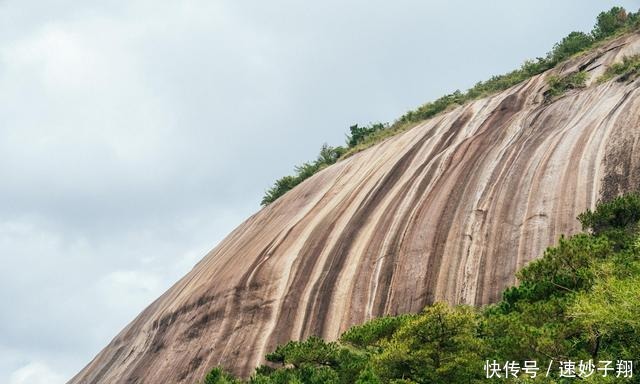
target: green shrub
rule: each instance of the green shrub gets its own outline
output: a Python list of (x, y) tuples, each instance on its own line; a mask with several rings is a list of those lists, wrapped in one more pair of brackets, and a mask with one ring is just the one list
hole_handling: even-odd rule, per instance
[(355, 384), (382, 384), (382, 382), (378, 376), (375, 373), (372, 368), (368, 367), (359, 374), (358, 378), (355, 382)]
[(406, 379), (419, 383), (460, 383), (483, 379), (484, 343), (478, 336), (477, 332), (480, 319), (474, 309), (462, 306), (453, 308), (443, 303), (437, 303), (427, 308), (419, 315), (404, 324), (394, 333), (389, 342), (384, 345), (383, 350), (372, 358), (375, 373), (385, 382), (400, 379)]
[(361, 127), (357, 123), (349, 128), (350, 132), (347, 139), (348, 148), (352, 148), (363, 142), (367, 137), (372, 135), (379, 131), (383, 130), (388, 128), (388, 124), (384, 123), (376, 123)]
[(317, 337), (313, 336), (304, 341), (292, 341), (282, 346), (278, 346), (274, 352), (266, 355), (267, 361), (284, 364), (282, 365), (290, 364), (297, 367), (307, 364), (319, 366), (333, 366), (337, 365), (338, 353), (338, 345), (335, 343), (327, 343)]
[(622, 62), (612, 64), (598, 80), (600, 82), (604, 82), (616, 77), (621, 81), (624, 81), (638, 77), (640, 74), (640, 55), (633, 55), (635, 56), (624, 57)]
[(631, 193), (607, 202), (601, 202), (594, 211), (588, 210), (577, 217), (582, 225), (583, 230), (592, 232), (597, 235), (613, 231), (622, 230), (626, 232), (635, 232), (640, 221), (640, 193)]
[(342, 343), (348, 343), (357, 347), (362, 348), (368, 347), (379, 343), (386, 340), (394, 334), (397, 329), (413, 317), (410, 315), (402, 315), (393, 317), (387, 316), (374, 319), (362, 325), (353, 327), (343, 333), (340, 339)]
[(621, 7), (613, 7), (608, 11), (602, 12), (598, 15), (596, 24), (591, 34), (597, 39), (603, 39), (614, 34), (627, 25), (628, 15), (625, 9)]
[(592, 36), (582, 32), (576, 32), (574, 31), (564, 38), (559, 43), (555, 44), (552, 50), (548, 55), (549, 60), (554, 63), (558, 63), (570, 57), (575, 54), (583, 51), (591, 47), (594, 43), (594, 39)]
[(549, 86), (549, 88), (545, 95), (548, 101), (552, 98), (563, 94), (569, 90), (573, 89), (584, 88), (586, 83), (587, 77), (587, 73), (583, 71), (577, 71), (561, 77), (556, 75), (550, 76), (547, 81)]
[(295, 176), (285, 176), (277, 180), (272, 187), (267, 190), (261, 201), (261, 205), (265, 206), (271, 203), (302, 182), (327, 166), (335, 163), (338, 159), (342, 157), (346, 150), (342, 147), (332, 147), (324, 143), (321, 148), (318, 156), (314, 162), (306, 162), (301, 165), (294, 167), (295, 172)]
[(240, 384), (242, 381), (237, 380), (227, 373), (220, 367), (216, 367), (209, 372), (204, 379), (203, 384)]

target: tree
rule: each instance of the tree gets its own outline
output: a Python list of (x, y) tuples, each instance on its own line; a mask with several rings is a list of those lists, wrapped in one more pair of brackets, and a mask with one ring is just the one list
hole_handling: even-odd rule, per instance
[(483, 353), (484, 344), (476, 335), (480, 319), (472, 308), (464, 306), (452, 308), (443, 303), (438, 303), (426, 308), (420, 315), (401, 326), (385, 346), (383, 352), (373, 358), (375, 372), (384, 381), (399, 379), (406, 379), (419, 383), (451, 383), (466, 382), (482, 378)]
[(344, 148), (339, 146), (335, 147), (330, 146), (326, 143), (324, 143), (321, 148), (318, 156), (316, 162), (326, 165), (330, 165), (333, 164), (344, 154), (345, 150)]
[(552, 50), (548, 55), (549, 59), (554, 63), (557, 63), (569, 57), (590, 47), (593, 43), (593, 37), (583, 32), (577, 32), (573, 31), (558, 43), (555, 44)]
[(382, 382), (378, 376), (375, 373), (371, 367), (367, 367), (366, 369), (362, 371), (355, 382), (355, 384), (382, 384)]
[(377, 345), (379, 342), (388, 340), (396, 331), (401, 326), (411, 319), (413, 315), (401, 315), (399, 316), (387, 316), (374, 319), (364, 324), (352, 327), (343, 334), (340, 339), (342, 342), (350, 344), (360, 348), (365, 348), (373, 345)]
[(603, 39), (616, 33), (620, 29), (626, 25), (627, 19), (627, 13), (625, 9), (621, 7), (613, 7), (608, 11), (602, 12), (598, 15), (596, 24), (591, 34), (597, 39)]
[(266, 191), (261, 201), (261, 205), (265, 206), (269, 204), (277, 199), (285, 193), (297, 185), (299, 182), (295, 177), (291, 176), (286, 176), (277, 180), (271, 188)]
[(338, 358), (338, 345), (334, 342), (327, 343), (319, 337), (313, 336), (304, 341), (292, 341), (284, 345), (278, 346), (274, 352), (267, 355), (266, 358), (268, 361), (286, 364), (290, 364), (296, 367), (300, 367), (304, 365), (325, 366), (336, 366)]
[(612, 200), (612, 201), (599, 203), (595, 211), (588, 210), (578, 216), (584, 231), (589, 230), (596, 235), (616, 230), (635, 231), (640, 220), (640, 193), (631, 193)]
[(350, 133), (347, 137), (347, 142), (350, 149), (365, 141), (372, 135), (377, 132), (383, 130), (387, 128), (387, 125), (382, 123), (373, 123), (367, 126), (359, 126), (358, 124), (352, 125), (349, 129)]
[[(585, 329), (593, 347), (591, 352), (593, 358), (600, 358), (604, 349), (606, 354), (605, 358), (626, 359), (640, 356), (640, 318), (638, 314), (640, 310), (640, 273), (626, 278), (607, 277), (595, 285), (591, 291), (579, 294), (569, 309), (570, 316)], [(637, 270), (640, 265), (635, 265)], [(601, 348), (606, 344), (607, 348)]]
[(230, 375), (225, 372), (222, 368), (216, 367), (209, 372), (206, 376), (204, 380), (203, 384), (240, 384), (241, 382), (235, 379)]

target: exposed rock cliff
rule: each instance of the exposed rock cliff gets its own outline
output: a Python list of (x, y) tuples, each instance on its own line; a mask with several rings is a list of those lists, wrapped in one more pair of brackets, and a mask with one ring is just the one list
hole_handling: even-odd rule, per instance
[(506, 91), (452, 110), (326, 169), (247, 220), (214, 249), (193, 270), (145, 310), (112, 341), (71, 383), (193, 383), (213, 366), (220, 364), (237, 374), (248, 375), (263, 356), (277, 344), (315, 334), (332, 340), (348, 327), (379, 315), (418, 311), (435, 300), (482, 305), (496, 300), (505, 287), (514, 283), (514, 273), (562, 235), (579, 230), (576, 215), (600, 199), (640, 185), (640, 80), (599, 84), (595, 82), (609, 64), (640, 52), (640, 35), (622, 37), (586, 55), (573, 59), (553, 71), (561, 75), (582, 69), (589, 73), (588, 88), (570, 91), (552, 102), (544, 101), (548, 73), (537, 76)]

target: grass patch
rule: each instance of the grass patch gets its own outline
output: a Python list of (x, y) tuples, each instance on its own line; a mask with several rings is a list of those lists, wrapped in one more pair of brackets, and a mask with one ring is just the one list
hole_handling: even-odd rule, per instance
[(622, 62), (611, 65), (605, 72), (598, 80), (599, 84), (615, 78), (619, 81), (624, 81), (634, 79), (640, 75), (640, 55), (636, 55), (632, 56), (624, 57)]

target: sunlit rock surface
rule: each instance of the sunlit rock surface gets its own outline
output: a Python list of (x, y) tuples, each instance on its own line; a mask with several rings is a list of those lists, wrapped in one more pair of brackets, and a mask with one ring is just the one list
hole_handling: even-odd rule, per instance
[(193, 270), (145, 310), (112, 341), (71, 383), (193, 383), (218, 363), (237, 374), (248, 376), (265, 354), (280, 343), (316, 334), (332, 340), (350, 326), (381, 315), (414, 312), (437, 300), (480, 305), (498, 300), (503, 289), (515, 282), (514, 273), (562, 235), (580, 230), (576, 216), (599, 200), (640, 186), (640, 81), (595, 83), (608, 65), (640, 52), (640, 36), (632, 35), (618, 39), (585, 56), (575, 58), (553, 71), (562, 75), (583, 68), (590, 76), (588, 88), (570, 91), (551, 103), (544, 100), (547, 72), (506, 91), (452, 110), (322, 171), (246, 221), (208, 254)]

